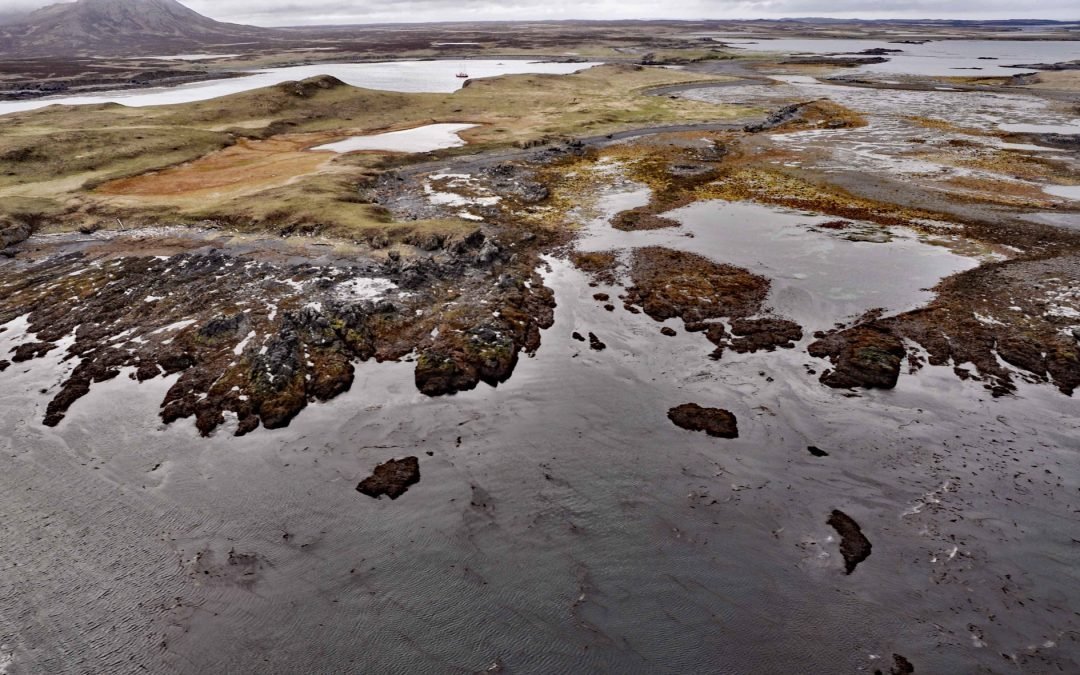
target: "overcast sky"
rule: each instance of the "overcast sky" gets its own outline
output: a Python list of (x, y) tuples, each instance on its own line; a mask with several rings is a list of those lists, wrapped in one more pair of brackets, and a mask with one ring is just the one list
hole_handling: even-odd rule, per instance
[[(789, 16), (820, 16), (878, 18), (1046, 18), (1071, 20), (1080, 19), (1080, 0), (1040, 0), (1035, 3), (1012, 0), (678, 0), (664, 3), (653, 0), (265, 0), (179, 0), (193, 9), (218, 20), (269, 26), (315, 24), (463, 20), (535, 19), (716, 18), (773, 18)], [(0, 0), (0, 12), (53, 4), (54, 0)]]

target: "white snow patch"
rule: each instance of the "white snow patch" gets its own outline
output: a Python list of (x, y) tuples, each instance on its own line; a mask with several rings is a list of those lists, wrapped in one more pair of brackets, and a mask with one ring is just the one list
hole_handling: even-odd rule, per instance
[(234, 347), (234, 354), (238, 356), (242, 354), (245, 348), (256, 335), (256, 331), (250, 331), (245, 338)]
[(153, 331), (152, 334), (158, 334), (171, 331), (176, 331), (190, 326), (196, 323), (196, 320), (192, 319), (182, 320)]

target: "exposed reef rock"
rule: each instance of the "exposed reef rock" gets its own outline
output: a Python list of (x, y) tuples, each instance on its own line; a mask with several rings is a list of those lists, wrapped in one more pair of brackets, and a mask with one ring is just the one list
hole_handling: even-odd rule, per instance
[(739, 353), (752, 353), (760, 350), (773, 351), (778, 347), (788, 349), (794, 348), (796, 342), (800, 341), (803, 336), (803, 328), (796, 323), (786, 319), (766, 318), (758, 319), (738, 319), (733, 321), (731, 325), (731, 332), (737, 337), (728, 343), (732, 350)]
[(652, 213), (652, 207), (647, 206), (621, 212), (610, 220), (613, 228), (624, 231), (636, 231), (660, 229), (677, 227), (681, 225), (678, 221)]
[(1051, 63), (1017, 64), (1002, 66), (1008, 68), (1013, 68), (1029, 70), (1048, 71), (1065, 71), (1080, 70), (1080, 60), (1063, 62)]
[[(426, 395), (446, 394), (473, 388), (481, 381), (495, 385), (509, 378), (521, 350), (532, 352), (540, 346), (540, 330), (552, 324), (554, 297), (534, 272), (535, 258), (522, 248), (512, 263), (504, 247), (482, 237), (465, 237), (452, 252), (349, 266), (297, 264), (229, 255), (218, 250), (163, 256), (96, 257), (85, 254), (57, 255), (37, 264), (0, 270), (0, 324), (27, 313), (32, 340), (16, 349), (14, 361), (40, 357), (65, 337), (75, 336), (63, 359), (79, 361), (46, 408), (45, 423), (55, 427), (75, 401), (89, 392), (92, 384), (114, 378), (126, 367), (140, 382), (163, 375), (180, 375), (163, 400), (161, 416), (166, 423), (194, 416), (198, 430), (207, 435), (226, 422), (226, 412), (235, 416), (238, 436), (259, 427), (283, 428), (311, 401), (329, 400), (351, 387), (356, 361), (398, 359), (418, 350), (417, 385)], [(375, 283), (389, 288), (384, 297), (370, 297), (358, 290)], [(480, 267), (476, 262), (481, 241), (491, 246)], [(454, 301), (465, 294), (470, 300), (459, 304)]]
[(19, 221), (0, 219), (0, 249), (5, 249), (23, 242), (30, 237), (33, 232), (33, 227), (30, 223)]
[(770, 284), (767, 279), (731, 265), (715, 263), (700, 255), (658, 247), (646, 247), (634, 251), (630, 274), (633, 286), (627, 290), (626, 303), (639, 306), (647, 315), (659, 321), (679, 317), (687, 324), (728, 317), (743, 318), (759, 311), (767, 295)]
[[(821, 339), (809, 346), (810, 355), (831, 358), (835, 369), (822, 375), (821, 382), (834, 387), (867, 387), (890, 388), (896, 385), (905, 355), (914, 371), (924, 364), (921, 354), (912, 354), (905, 346), (905, 340), (922, 348), (930, 365), (952, 366), (958, 377), (981, 379), (995, 397), (1016, 391), (1016, 376), (1035, 383), (1051, 383), (1068, 396), (1080, 385), (1080, 347), (1073, 333), (1080, 324), (1080, 255), (1066, 254), (1056, 258), (990, 263), (944, 280), (937, 287), (938, 298), (923, 308), (885, 319), (872, 312), (851, 327), (817, 335)], [(975, 366), (975, 373), (964, 367), (968, 364)]]
[(32, 359), (42, 357), (50, 351), (56, 348), (55, 344), (44, 342), (33, 342), (22, 344), (16, 347), (13, 351), (12, 361), (17, 363), (28, 361)]
[(833, 510), (826, 524), (834, 528), (841, 537), (840, 550), (845, 562), (845, 568), (846, 574), (850, 575), (858, 565), (870, 556), (872, 548), (870, 541), (864, 536), (859, 525), (848, 515), (838, 510)]
[(823, 65), (839, 67), (856, 67), (866, 65), (878, 64), (888, 62), (890, 59), (879, 56), (835, 56), (821, 55), (819, 56), (802, 56), (790, 58), (781, 61), (780, 63), (784, 65)]
[(890, 389), (895, 387), (900, 373), (901, 360), (907, 355), (903, 343), (898, 337), (886, 329), (873, 325), (865, 325), (848, 331), (826, 335), (809, 346), (809, 354), (819, 358), (831, 358), (834, 368), (823, 373), (820, 379), (825, 384), (834, 388), (847, 388), (856, 387)]
[(678, 406), (668, 411), (668, 417), (676, 426), (692, 431), (703, 431), (710, 436), (729, 439), (738, 438), (738, 430), (736, 416), (727, 410), (716, 408), (705, 408), (699, 405), (690, 403)]
[[(706, 338), (716, 346), (712, 358), (720, 358), (727, 348), (740, 353), (774, 350), (778, 347), (793, 348), (803, 335), (802, 327), (792, 321), (771, 317), (747, 318), (752, 315), (761, 313), (770, 285), (769, 281), (742, 268), (716, 263), (696, 254), (656, 247), (637, 249), (633, 255), (630, 272), (632, 284), (624, 298), (628, 310), (638, 306), (648, 315), (658, 321), (681, 318), (688, 332), (704, 332)], [(731, 319), (731, 332), (721, 323), (719, 319)]]
[(377, 499), (384, 495), (388, 496), (391, 500), (395, 500), (407, 492), (410, 487), (420, 481), (419, 461), (417, 457), (411, 456), (400, 460), (392, 459), (376, 467), (372, 475), (360, 482), (356, 489), (364, 495)]
[(594, 283), (600, 283), (613, 284), (617, 282), (616, 275), (618, 267), (618, 260), (615, 253), (609, 252), (575, 252), (570, 255), (570, 261), (576, 268), (589, 275)]

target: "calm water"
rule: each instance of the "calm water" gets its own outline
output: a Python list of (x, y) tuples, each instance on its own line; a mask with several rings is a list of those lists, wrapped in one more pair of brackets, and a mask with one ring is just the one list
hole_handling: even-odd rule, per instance
[[(745, 202), (704, 201), (664, 214), (682, 223), (682, 227), (626, 233), (612, 228), (605, 219), (596, 219), (585, 231), (578, 245), (583, 251), (626, 250), (646, 246), (658, 246), (695, 252), (718, 262), (740, 266), (774, 281), (768, 302), (774, 312), (794, 319), (811, 330), (826, 329), (878, 307), (894, 314), (921, 306), (934, 297), (928, 290), (946, 276), (975, 267), (978, 261), (956, 254), (944, 247), (925, 243), (909, 230), (863, 224), (846, 231), (824, 230), (814, 227), (837, 218)], [(646, 204), (648, 191), (639, 189), (610, 194), (601, 201), (606, 214)], [(855, 230), (872, 233), (889, 233), (889, 242), (850, 241), (844, 237)]]
[(466, 81), (454, 76), (464, 67), (472, 79), (519, 73), (565, 74), (588, 68), (598, 64), (532, 62), (516, 60), (498, 61), (489, 60), (457, 61), (436, 60), (369, 63), (330, 63), (255, 71), (247, 77), (208, 81), (164, 88), (112, 91), (79, 96), (53, 97), (28, 101), (0, 101), (0, 114), (36, 109), (55, 104), (69, 105), (96, 104), (113, 102), (135, 107), (184, 103), (211, 99), (231, 94), (322, 75), (331, 75), (353, 86), (382, 90), (412, 93), (432, 92), (449, 93), (460, 89)]
[(734, 41), (729, 43), (751, 51), (782, 52), (796, 54), (824, 54), (857, 52), (872, 48), (901, 49), (902, 53), (886, 55), (889, 62), (869, 65), (844, 71), (866, 73), (928, 75), (1011, 75), (1026, 71), (1003, 67), (1009, 65), (1040, 63), (1052, 63), (1080, 59), (1080, 41), (940, 40), (920, 45), (891, 43), (886, 41), (854, 39), (776, 39), (751, 42)]

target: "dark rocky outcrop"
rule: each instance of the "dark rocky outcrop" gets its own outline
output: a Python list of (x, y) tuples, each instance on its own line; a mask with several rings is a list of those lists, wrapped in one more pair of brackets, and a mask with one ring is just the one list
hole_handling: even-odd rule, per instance
[(838, 510), (833, 510), (827, 522), (841, 536), (840, 550), (845, 562), (845, 572), (849, 575), (855, 570), (858, 565), (870, 556), (872, 548), (870, 541), (865, 537), (856, 521), (846, 514)]
[(0, 249), (4, 249), (15, 245), (21, 243), (30, 237), (33, 232), (33, 228), (30, 224), (25, 222), (0, 219)]
[(1002, 66), (1008, 68), (1012, 68), (1028, 70), (1047, 71), (1067, 71), (1080, 70), (1080, 60), (1063, 62), (1051, 63), (1017, 64)]
[(784, 65), (822, 65), (840, 67), (856, 67), (866, 65), (878, 64), (888, 62), (890, 59), (879, 56), (835, 56), (822, 55), (818, 56), (801, 56), (789, 58), (779, 62)]
[[(986, 264), (943, 280), (935, 289), (938, 298), (923, 308), (883, 319), (878, 311), (869, 313), (850, 327), (815, 335), (820, 338), (808, 348), (811, 355), (831, 359), (835, 368), (821, 376), (822, 383), (835, 387), (892, 388), (896, 383), (905, 356), (913, 373), (924, 365), (951, 366), (959, 378), (981, 380), (994, 397), (1015, 393), (1017, 376), (1035, 383), (1051, 383), (1068, 396), (1080, 385), (1080, 346), (1072, 333), (1080, 306), (1069, 290), (1080, 284), (1080, 254), (1064, 252), (1056, 256)], [(903, 341), (918, 344), (926, 353), (925, 359), (918, 353), (910, 354)]]
[[(528, 248), (518, 247), (516, 266), (497, 256), (480, 272), (472, 264), (473, 251), (467, 244), (460, 255), (451, 253), (359, 265), (294, 265), (229, 255), (218, 251), (162, 257), (131, 255), (106, 262), (83, 255), (55, 256), (26, 267), (0, 269), (0, 281), (10, 290), (0, 301), (0, 324), (27, 313), (31, 331), (41, 341), (19, 346), (16, 361), (40, 357), (61, 339), (74, 334), (75, 339), (63, 358), (79, 360), (48, 405), (44, 422), (52, 427), (60, 423), (73, 402), (88, 393), (92, 384), (116, 377), (123, 368), (133, 368), (132, 378), (142, 382), (162, 375), (180, 375), (162, 402), (161, 417), (167, 423), (192, 417), (201, 434), (210, 435), (232, 414), (238, 420), (235, 432), (240, 436), (261, 427), (285, 427), (309, 402), (328, 400), (347, 390), (354, 380), (355, 361), (400, 359), (414, 351), (421, 353), (416, 366), (417, 387), (428, 395), (441, 395), (505, 381), (513, 371), (520, 351), (534, 352), (539, 346), (541, 329), (552, 325), (554, 296), (542, 283)], [(376, 300), (350, 300), (351, 285), (376, 275), (409, 291)]]
[(647, 206), (621, 212), (614, 216), (610, 221), (613, 228), (624, 231), (640, 231), (680, 227), (681, 223), (676, 220), (652, 213), (652, 206)]
[(646, 247), (634, 251), (630, 274), (634, 285), (626, 291), (626, 304), (639, 306), (648, 315), (659, 322), (678, 317), (687, 323), (696, 323), (719, 318), (743, 318), (759, 311), (768, 293), (769, 281), (744, 269), (714, 262), (697, 254), (657, 247)]
[(705, 408), (699, 405), (691, 403), (681, 405), (668, 410), (668, 417), (676, 426), (692, 431), (702, 431), (711, 436), (729, 439), (733, 439), (738, 437), (737, 421), (735, 415), (726, 410), (717, 408)]
[(864, 325), (839, 334), (821, 334), (820, 339), (809, 346), (808, 351), (814, 357), (831, 358), (834, 368), (823, 373), (820, 379), (822, 383), (834, 388), (849, 388), (856, 387), (890, 389), (895, 387), (900, 373), (901, 360), (907, 355), (901, 339), (884, 327), (873, 325)]
[(12, 361), (17, 363), (31, 360), (43, 356), (56, 347), (55, 344), (44, 342), (23, 343), (15, 348), (13, 352)]
[(788, 349), (794, 348), (796, 342), (802, 339), (803, 335), (802, 327), (790, 320), (774, 318), (760, 318), (756, 319), (735, 319), (731, 325), (731, 332), (737, 337), (729, 342), (730, 349), (739, 353), (752, 353), (760, 350), (773, 351), (778, 347)]
[(395, 500), (404, 494), (413, 485), (419, 482), (420, 478), (419, 462), (417, 457), (412, 456), (402, 459), (392, 459), (376, 467), (372, 475), (360, 482), (356, 489), (364, 495), (377, 499), (384, 495), (388, 496), (391, 500)]
[(757, 133), (769, 131), (790, 131), (809, 128), (839, 129), (866, 126), (866, 119), (856, 113), (828, 99), (817, 100), (791, 104), (772, 112), (761, 122), (746, 125), (743, 130), (749, 133)]

